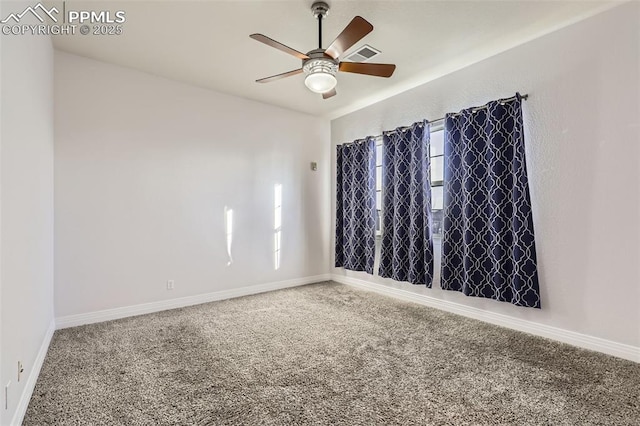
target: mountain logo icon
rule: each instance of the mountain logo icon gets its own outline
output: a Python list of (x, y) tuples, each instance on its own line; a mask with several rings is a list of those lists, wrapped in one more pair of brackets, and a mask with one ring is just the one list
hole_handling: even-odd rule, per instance
[(12, 20), (16, 23), (19, 23), (22, 18), (29, 13), (37, 18), (41, 23), (45, 22), (46, 17), (49, 17), (52, 21), (57, 23), (57, 19), (54, 15), (55, 12), (56, 16), (59, 12), (54, 6), (50, 10), (41, 4), (43, 3), (39, 3), (35, 6), (30, 6), (26, 8), (23, 12), (16, 14), (12, 13), (3, 20), (0, 23), (4, 24)]

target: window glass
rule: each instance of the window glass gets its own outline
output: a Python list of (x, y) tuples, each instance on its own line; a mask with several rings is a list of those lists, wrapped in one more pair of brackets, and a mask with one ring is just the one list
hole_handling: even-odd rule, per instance
[(444, 155), (444, 129), (437, 130), (431, 131), (430, 136), (430, 156), (435, 157), (433, 156)]
[(443, 208), (443, 186), (436, 186), (432, 187), (432, 210), (442, 210)]
[(436, 185), (441, 184), (444, 179), (444, 164), (443, 166), (444, 156), (436, 156), (431, 158), (431, 181), (432, 185)]

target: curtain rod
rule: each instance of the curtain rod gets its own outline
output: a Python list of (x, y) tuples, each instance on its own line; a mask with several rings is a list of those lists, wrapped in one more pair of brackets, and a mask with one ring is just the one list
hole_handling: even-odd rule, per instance
[[(518, 96), (523, 100), (527, 100), (529, 96), (528, 94), (522, 94), (516, 93), (516, 95), (508, 98), (501, 99), (497, 100), (502, 103), (514, 100), (518, 98)], [(478, 111), (487, 107), (487, 103), (485, 105), (477, 107), (467, 108), (472, 110), (472, 112)], [(438, 123), (444, 121), (446, 117), (442, 117), (428, 122), (431, 124)], [(347, 145), (358, 142), (358, 141), (362, 142), (370, 137), (365, 137), (365, 138), (350, 142), (346, 142), (340, 145)], [(405, 131), (411, 128), (414, 125), (410, 125), (408, 126), (400, 127), (396, 128), (402, 130), (400, 131)], [(379, 135), (373, 137), (377, 139), (385, 133), (390, 131), (384, 131)], [(451, 116), (456, 116), (461, 114), (461, 112), (448, 114)], [(421, 127), (422, 122), (417, 124)]]
[[(498, 100), (502, 103), (514, 100), (518, 98), (518, 96), (523, 100), (527, 100), (529, 95), (527, 94), (522, 94), (524, 95), (516, 95), (509, 98)], [(431, 124), (436, 123), (441, 121), (445, 121), (446, 117), (442, 117), (428, 122)], [(473, 113), (474, 112), (475, 112), (488, 107), (486, 106), (488, 105), (483, 105), (483, 106), (471, 108)], [(459, 111), (458, 113), (454, 113), (450, 114), (452, 116), (456, 116), (461, 114)], [(402, 130), (410, 128), (412, 126), (406, 126), (401, 128)]]
[[(529, 95), (525, 94), (521, 95), (517, 94), (511, 97), (498, 100), (498, 102), (503, 103), (511, 101), (517, 99), (519, 95), (522, 100), (527, 100)], [(476, 112), (483, 109), (487, 108), (487, 104), (483, 105), (483, 106), (467, 108), (467, 109), (471, 109), (472, 112)], [(427, 121), (432, 124), (443, 122), (447, 117), (442, 117), (431, 121)], [(405, 131), (411, 128), (413, 125), (405, 126), (398, 128), (402, 131)], [(452, 113), (448, 115), (452, 116), (457, 116), (461, 114), (461, 112), (456, 113)], [(422, 122), (417, 125), (422, 125)], [(385, 133), (383, 130), (383, 134)]]

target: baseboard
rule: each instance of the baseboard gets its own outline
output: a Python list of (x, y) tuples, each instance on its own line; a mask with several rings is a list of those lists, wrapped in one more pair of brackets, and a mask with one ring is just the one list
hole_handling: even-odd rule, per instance
[(60, 317), (56, 317), (56, 328), (60, 329), (140, 315), (166, 310), (239, 297), (320, 282), (330, 280), (330, 274), (324, 274), (313, 276), (255, 285), (191, 296), (136, 305)]
[(18, 426), (22, 424), (25, 415), (33, 392), (43, 364), (53, 335), (55, 330), (55, 323), (52, 319), (48, 328), (32, 367), (26, 381), (15, 412), (10, 424), (13, 426)]
[(333, 274), (331, 279), (336, 282), (372, 291), (385, 295), (416, 303), (493, 324), (547, 338), (582, 348), (599, 352), (636, 362), (640, 362), (640, 348), (554, 327), (483, 310), (399, 289), (350, 277)]

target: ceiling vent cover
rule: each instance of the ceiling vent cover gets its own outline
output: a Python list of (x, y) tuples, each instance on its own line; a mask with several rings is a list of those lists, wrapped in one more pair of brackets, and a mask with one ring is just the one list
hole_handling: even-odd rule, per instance
[(347, 61), (354, 62), (364, 62), (368, 61), (382, 52), (370, 46), (365, 44), (357, 49), (354, 53), (345, 58)]

